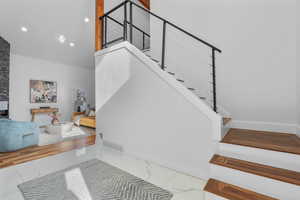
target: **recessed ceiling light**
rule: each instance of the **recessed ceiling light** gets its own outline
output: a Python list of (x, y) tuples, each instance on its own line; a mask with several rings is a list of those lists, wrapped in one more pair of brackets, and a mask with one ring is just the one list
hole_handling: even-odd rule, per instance
[(66, 39), (67, 38), (63, 35), (59, 35), (58, 40), (60, 43), (65, 43)]
[(74, 47), (75, 45), (75, 43), (71, 42), (69, 43), (70, 47)]
[(90, 20), (88, 17), (85, 17), (84, 20), (87, 24)]
[(22, 26), (21, 29), (22, 32), (28, 32), (28, 29), (26, 27)]

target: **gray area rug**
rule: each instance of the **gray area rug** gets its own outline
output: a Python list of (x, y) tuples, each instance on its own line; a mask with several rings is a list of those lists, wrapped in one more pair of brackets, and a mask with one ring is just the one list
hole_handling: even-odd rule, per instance
[(94, 159), (48, 175), (43, 177), (32, 180), (19, 185), (19, 188), (23, 194), (25, 200), (170, 200), (173, 195), (169, 192), (145, 181), (117, 168), (98, 160)]

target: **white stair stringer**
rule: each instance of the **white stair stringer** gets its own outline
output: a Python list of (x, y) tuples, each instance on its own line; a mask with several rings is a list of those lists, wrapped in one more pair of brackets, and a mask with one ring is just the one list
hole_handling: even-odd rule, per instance
[[(177, 81), (175, 77), (164, 71), (160, 69), (159, 64), (154, 61), (140, 50), (128, 42), (126, 41), (121, 43), (120, 43), (99, 51), (95, 53), (96, 74), (101, 74), (101, 77), (97, 76), (96, 79), (96, 84), (100, 86), (97, 90), (96, 96), (97, 106), (97, 111), (100, 110), (103, 105), (107, 103), (112, 96), (128, 81), (129, 81), (132, 75), (130, 67), (124, 67), (120, 68), (120, 64), (117, 65), (114, 59), (106, 59), (106, 57), (112, 57), (116, 51), (116, 59), (122, 58), (123, 60), (118, 63), (131, 63), (130, 59), (124, 59), (128, 53), (135, 56), (137, 58), (142, 62), (154, 73), (161, 79), (173, 87), (177, 92), (181, 94), (191, 103), (213, 121), (213, 134), (212, 136), (213, 140), (218, 141), (220, 140), (222, 133), (222, 116), (216, 113), (185, 86), (181, 83)], [(120, 52), (125, 56), (119, 56)]]
[[(196, 96), (201, 101), (206, 104), (206, 105), (212, 109), (213, 109), (213, 104), (212, 95), (210, 94), (207, 95), (207, 97), (204, 96), (205, 99), (199, 98), (203, 95), (197, 93), (199, 92), (197, 90), (196, 88), (195, 91), (190, 90), (190, 92)], [(220, 142), (225, 135), (226, 135), (230, 128), (230, 123), (224, 126), (222, 123), (221, 127), (221, 134), (217, 137), (214, 139)], [(218, 114), (222, 116), (222, 117), (231, 118), (231, 114), (222, 106), (218, 104), (217, 106)], [(151, 49), (147, 49), (142, 51), (145, 55), (151, 59), (151, 61), (159, 67), (161, 67), (160, 63), (154, 60), (153, 59), (151, 56)], [(189, 88), (190, 85), (185, 85), (185, 83), (180, 83), (183, 85), (187, 88)], [(173, 74), (176, 75), (176, 73), (172, 72), (171, 73), (175, 73)], [(191, 88), (193, 88), (192, 85)], [(179, 78), (181, 77), (176, 77)], [(169, 73), (170, 75), (170, 71)]]
[(289, 153), (275, 151), (262, 149), (243, 146), (223, 143), (219, 143), (218, 148), (218, 152), (217, 154), (222, 156), (229, 157), (237, 159), (261, 164), (279, 168), (300, 172), (300, 155)]
[(211, 164), (211, 172), (212, 178), (234, 185), (238, 186), (242, 188), (254, 191), (258, 193), (282, 200), (299, 200), (300, 194), (300, 187), (296, 185), (260, 176), (249, 173), (247, 173), (229, 168), (217, 165)]
[[(209, 92), (207, 95), (203, 94), (200, 94), (196, 87), (195, 86), (195, 91), (193, 91), (191, 92), (195, 95), (202, 101), (212, 109), (213, 109), (213, 97), (212, 93)], [(217, 104), (217, 109), (219, 114), (224, 117), (231, 118), (231, 114), (222, 106), (223, 105)], [(142, 51), (145, 55), (149, 57), (154, 63), (158, 65), (158, 67), (161, 67), (160, 61), (156, 61), (156, 60), (152, 58), (151, 53), (151, 49), (146, 49)], [(194, 86), (192, 85), (186, 85), (186, 83), (182, 83), (185, 87), (190, 88), (188, 87), (194, 88)], [(204, 97), (205, 99), (205, 100), (200, 98), (200, 97)], [(175, 74), (177, 73), (173, 71), (172, 71), (171, 72)], [(168, 71), (168, 69), (166, 66), (166, 70)], [(180, 79), (182, 78), (180, 77), (176, 77)], [(208, 81), (211, 82), (211, 80)], [(211, 91), (211, 90), (212, 89), (208, 90)], [(227, 133), (226, 130), (225, 132)], [(224, 137), (224, 134), (223, 135)]]
[[(121, 68), (117, 65), (112, 62), (106, 61), (105, 57), (100, 56), (96, 56), (95, 62), (96, 64), (96, 74), (99, 74), (96, 78), (96, 82), (98, 82), (98, 86), (96, 95), (97, 105), (97, 110), (102, 108), (118, 91), (127, 81), (129, 81), (131, 75), (130, 73), (130, 69), (125, 67)], [(111, 47), (108, 48), (98, 52), (104, 53), (107, 49), (113, 48)], [(128, 60), (124, 59), (123, 62), (131, 62)], [(106, 64), (101, 64), (101, 63), (105, 63)]]

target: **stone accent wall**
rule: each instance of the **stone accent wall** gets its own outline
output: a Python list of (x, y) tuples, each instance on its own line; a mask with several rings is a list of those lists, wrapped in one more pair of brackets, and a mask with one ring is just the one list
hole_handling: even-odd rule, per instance
[[(9, 101), (9, 70), (10, 52), (10, 44), (5, 40), (1, 37), (0, 38), (0, 101)], [(1, 115), (5, 113), (0, 113)]]

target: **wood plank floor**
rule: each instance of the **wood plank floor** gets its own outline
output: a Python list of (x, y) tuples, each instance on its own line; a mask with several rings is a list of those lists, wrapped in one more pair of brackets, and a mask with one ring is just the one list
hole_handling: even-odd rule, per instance
[(43, 158), (65, 152), (80, 148), (91, 145), (94, 145), (96, 140), (96, 135), (94, 132), (93, 134), (85, 137), (62, 142), (59, 143), (42, 146), (35, 146), (26, 148), (15, 152), (5, 153), (0, 153), (0, 169), (3, 168), (19, 164), (38, 159)]
[(204, 189), (206, 191), (222, 197), (226, 198), (230, 200), (279, 200), (277, 199), (260, 194), (252, 191), (241, 188), (240, 187), (229, 184), (213, 179), (209, 179)]
[(223, 143), (234, 144), (252, 147), (264, 149), (277, 151), (296, 154), (300, 155), (300, 138), (293, 134), (281, 133), (270, 132), (262, 131), (258, 131), (242, 129), (230, 129), (221, 142)]
[(293, 171), (274, 167), (246, 161), (218, 155), (214, 155), (210, 162), (210, 163), (221, 166), (230, 168), (257, 175), (281, 181), (288, 183), (293, 184), (300, 186), (300, 173), (298, 172)]

